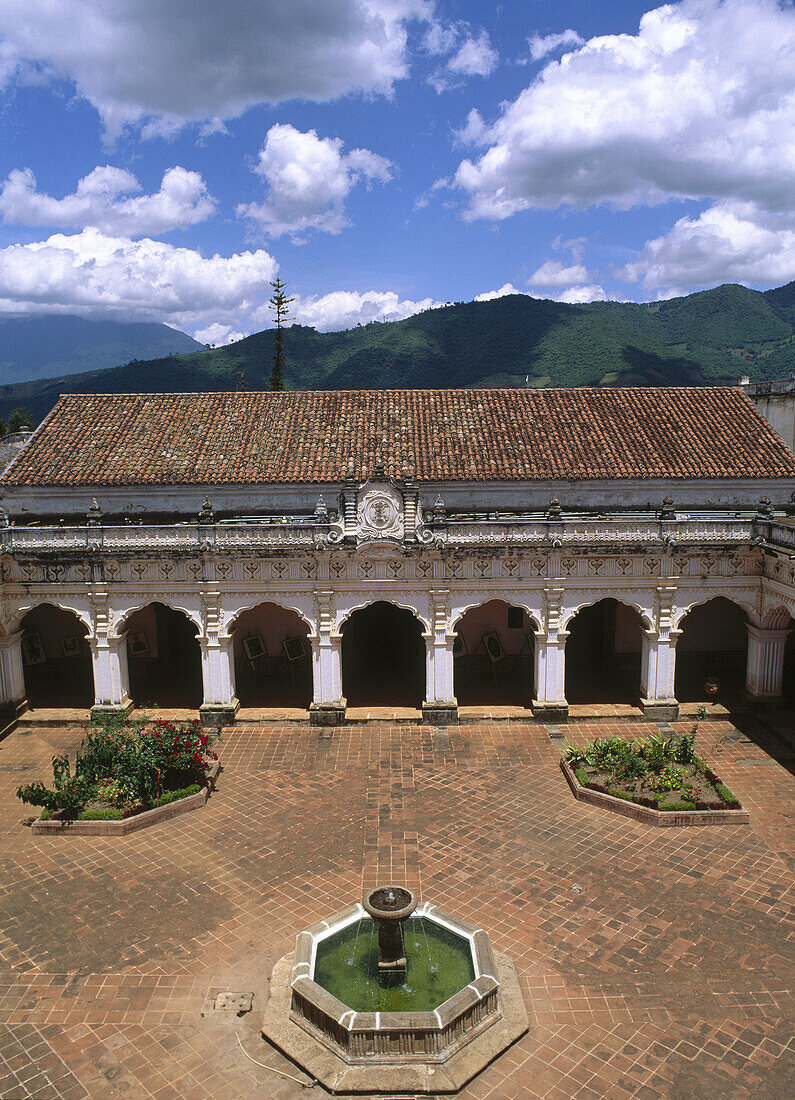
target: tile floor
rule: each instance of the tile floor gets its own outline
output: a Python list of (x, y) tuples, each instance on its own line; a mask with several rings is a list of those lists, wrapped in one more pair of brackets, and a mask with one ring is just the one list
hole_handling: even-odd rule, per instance
[[(437, 730), (409, 724), (361, 723), (328, 731), (295, 724), (238, 725), (222, 737), (219, 787), (204, 809), (125, 838), (34, 838), (24, 824), (33, 811), (14, 798), (16, 785), (48, 776), (50, 756), (76, 747), (81, 731), (25, 724), (0, 743), (0, 1098), (126, 1100), (287, 1100), (326, 1093), (276, 1075), (275, 1069), (305, 1082), (304, 1075), (258, 1036), (271, 967), (293, 946), (296, 931), (349, 903), (377, 881), (397, 881), (489, 930), (496, 947), (514, 956), (532, 1025), (528, 1034), (459, 1094), (467, 1100), (515, 1098), (783, 1098), (792, 1095), (792, 988), (793, 757), (749, 718), (737, 727), (719, 715), (701, 726), (700, 743), (710, 761), (751, 812), (753, 824), (659, 831), (574, 801), (558, 768), (562, 732), (573, 741), (616, 732), (633, 738), (657, 728), (637, 721), (548, 727), (505, 719)], [(242, 1017), (212, 1011), (215, 993), (226, 990), (253, 991), (254, 1011)]]

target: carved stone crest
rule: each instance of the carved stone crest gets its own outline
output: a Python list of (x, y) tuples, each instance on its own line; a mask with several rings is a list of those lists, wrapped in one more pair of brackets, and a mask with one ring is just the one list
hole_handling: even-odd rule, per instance
[(391, 485), (384, 483), (368, 483), (359, 493), (357, 516), (359, 541), (366, 541), (378, 539), (391, 539), (402, 540), (404, 531), (403, 502), (401, 494)]

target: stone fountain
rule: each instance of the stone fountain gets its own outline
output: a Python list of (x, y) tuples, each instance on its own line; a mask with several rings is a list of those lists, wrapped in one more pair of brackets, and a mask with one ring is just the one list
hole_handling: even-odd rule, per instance
[(486, 932), (429, 903), (418, 904), (411, 890), (392, 884), (369, 892), (362, 901), (298, 934), (295, 951), (275, 964), (262, 1034), (332, 1092), (401, 1093), (454, 1093), (527, 1030), (528, 1021), (512, 960), (493, 950)]

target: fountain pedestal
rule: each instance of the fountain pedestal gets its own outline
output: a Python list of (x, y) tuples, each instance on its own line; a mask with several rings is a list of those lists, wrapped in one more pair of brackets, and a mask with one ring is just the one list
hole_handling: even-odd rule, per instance
[(415, 910), (417, 903), (415, 895), (409, 890), (400, 886), (390, 885), (370, 891), (363, 899), (363, 907), (379, 925), (378, 946), (378, 970), (387, 973), (405, 973), (407, 969), (404, 944), (403, 923)]

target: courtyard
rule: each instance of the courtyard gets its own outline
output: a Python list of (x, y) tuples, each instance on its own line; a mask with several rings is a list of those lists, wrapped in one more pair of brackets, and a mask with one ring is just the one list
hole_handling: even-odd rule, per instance
[[(75, 750), (81, 729), (23, 723), (0, 744), (0, 1095), (5, 1100), (285, 1098), (326, 1094), (259, 1036), (271, 969), (294, 945), (296, 932), (362, 897), (363, 889), (393, 881), (489, 930), (493, 944), (516, 962), (531, 1030), (459, 1094), (467, 1100), (516, 1097), (595, 1098), (784, 1097), (791, 1094), (793, 1025), (791, 931), (793, 756), (753, 717), (704, 721), (699, 730), (700, 749), (751, 813), (751, 825), (657, 830), (574, 801), (558, 766), (564, 735), (576, 743), (607, 735), (646, 736), (660, 727), (638, 721), (547, 726), (508, 718), (445, 728), (379, 721), (318, 730), (301, 723), (234, 725), (217, 745), (223, 768), (215, 794), (202, 810), (123, 838), (34, 837), (24, 825), (33, 812), (13, 795), (18, 784), (47, 778), (52, 754)], [(253, 1010), (243, 1015), (214, 1007), (220, 992), (253, 992)]]

